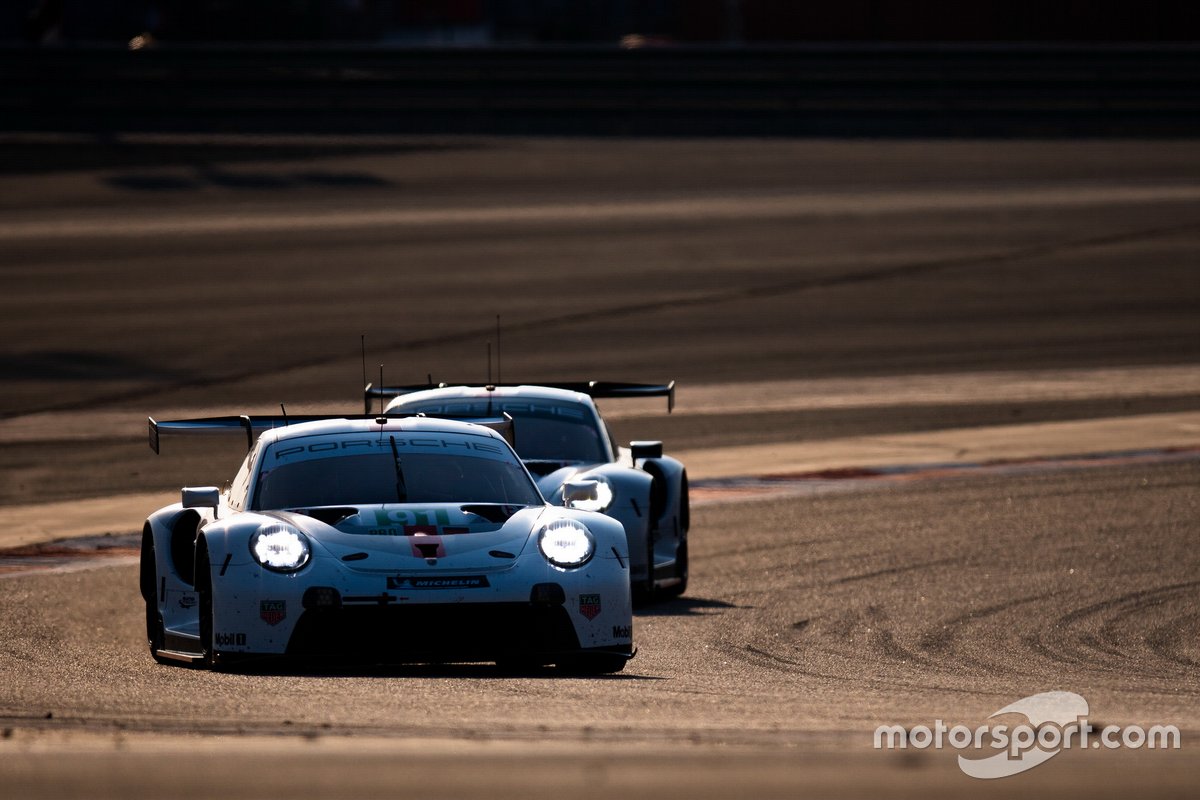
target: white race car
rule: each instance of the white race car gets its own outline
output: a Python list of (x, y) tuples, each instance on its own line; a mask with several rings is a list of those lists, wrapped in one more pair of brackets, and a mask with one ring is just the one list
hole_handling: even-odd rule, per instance
[(151, 444), (157, 453), (160, 433), (244, 430), (252, 448), (228, 488), (183, 488), (182, 501), (152, 513), (144, 525), (140, 579), (151, 653), (156, 659), (212, 666), (265, 656), (347, 656), (385, 662), (494, 662), (518, 668), (549, 664), (581, 673), (617, 672), (633, 654), (628, 545), (621, 524), (602, 514), (548, 504), (498, 428), (511, 430), (511, 420), (489, 420), (489, 426), (429, 417), (380, 416), (359, 418), (233, 417), (150, 422)]
[(549, 502), (571, 508), (600, 511), (622, 523), (628, 538), (634, 598), (681, 595), (686, 589), (689, 575), (688, 558), (689, 498), (687, 472), (682, 462), (664, 455), (662, 441), (635, 441), (627, 448), (619, 447), (596, 407), (593, 398), (667, 397), (669, 412), (673, 406), (674, 384), (643, 384), (590, 381), (586, 382), (531, 385), (503, 384), (479, 385), (459, 384), (423, 385), (365, 389), (365, 402), (368, 412), (375, 401), (391, 397), (387, 413), (422, 413), (456, 417), (489, 416), (503, 413), (514, 419), (513, 445)]

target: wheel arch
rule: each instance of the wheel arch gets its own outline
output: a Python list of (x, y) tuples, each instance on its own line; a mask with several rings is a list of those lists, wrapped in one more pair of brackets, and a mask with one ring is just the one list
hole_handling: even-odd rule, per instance
[(651, 490), (651, 514), (655, 524), (660, 528), (674, 518), (678, 519), (681, 537), (685, 535), (690, 524), (690, 503), (688, 497), (688, 484), (685, 466), (678, 460), (668, 456), (640, 460), (637, 466), (653, 478)]

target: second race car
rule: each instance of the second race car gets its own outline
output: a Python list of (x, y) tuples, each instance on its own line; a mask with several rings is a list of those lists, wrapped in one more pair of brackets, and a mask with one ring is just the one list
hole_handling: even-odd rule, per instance
[(675, 383), (661, 384), (616, 383), (593, 381), (576, 383), (419, 385), (379, 388), (368, 385), (364, 393), (367, 410), (379, 398), (391, 398), (387, 413), (422, 413), (455, 417), (486, 416), (505, 413), (515, 420), (514, 447), (549, 502), (576, 509), (601, 512), (622, 523), (627, 536), (631, 562), (631, 579), (635, 597), (676, 596), (686, 591), (689, 574), (688, 556), (689, 498), (686, 468), (680, 461), (664, 455), (662, 441), (633, 441), (628, 448), (618, 446), (592, 398), (667, 397), (669, 411), (673, 406)]

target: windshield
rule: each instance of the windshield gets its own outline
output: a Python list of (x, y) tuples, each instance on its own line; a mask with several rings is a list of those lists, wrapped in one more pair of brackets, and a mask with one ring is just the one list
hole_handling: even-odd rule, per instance
[[(274, 445), (263, 456), (254, 493), (253, 507), (257, 510), (322, 506), (397, 503), (493, 503), (509, 505), (535, 505), (544, 502), (523, 467), (509, 455), (505, 458), (496, 455), (442, 452), (447, 447), (466, 447), (472, 443), (436, 438), (418, 440), (398, 437), (399, 468), (392, 452), (390, 436), (375, 444), (373, 438), (354, 442), (320, 441), (329, 437), (313, 437), (316, 441), (299, 446), (290, 441)], [(365, 441), (374, 444), (374, 452), (343, 452), (347, 443), (365, 447)]]
[(484, 417), (507, 413), (513, 417), (515, 425), (515, 447), (523, 460), (540, 460), (587, 463), (604, 463), (611, 459), (590, 408), (577, 403), (566, 403), (544, 400), (519, 400), (511, 398), (494, 398), (490, 406), (487, 399), (461, 398), (398, 404), (394, 410), (464, 417)]

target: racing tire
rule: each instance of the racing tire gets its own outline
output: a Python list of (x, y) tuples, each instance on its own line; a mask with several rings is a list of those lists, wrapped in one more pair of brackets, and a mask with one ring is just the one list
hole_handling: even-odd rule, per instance
[(628, 659), (622, 655), (610, 653), (583, 653), (565, 658), (557, 663), (558, 669), (566, 674), (580, 676), (588, 676), (610, 674), (621, 672), (624, 668)]
[(637, 583), (631, 583), (631, 602), (636, 607), (652, 603), (656, 595), (653, 571), (654, 557), (653, 543), (654, 531), (650, 531), (647, 537), (646, 551), (647, 575), (644, 581)]
[(171, 663), (161, 655), (160, 651), (165, 647), (165, 630), (162, 617), (157, 608), (157, 569), (152, 531), (147, 527), (143, 533), (139, 571), (140, 590), (145, 602), (147, 640), (150, 653), (153, 659), (160, 664)]
[(165, 647), (165, 629), (161, 615), (148, 604), (147, 613), (147, 635), (150, 654), (155, 661), (160, 664), (173, 664), (170, 660), (162, 656), (160, 652)]
[(690, 526), (690, 502), (688, 480), (685, 470), (681, 477), (680, 486), (680, 503), (677, 523), (682, 541), (680, 543), (676, 556), (676, 563), (675, 576), (679, 579), (679, 583), (664, 590), (663, 595), (671, 598), (682, 596), (687, 590), (689, 571), (687, 533)]
[(201, 536), (196, 539), (195, 578), (194, 586), (198, 595), (199, 617), (199, 631), (201, 651), (199, 666), (213, 666), (216, 662), (213, 646), (214, 615), (213, 604), (212, 579), (207, 545), (205, 537)]
[(688, 554), (688, 547), (686, 538), (681, 544), (677, 553), (676, 562), (676, 576), (680, 581), (676, 584), (661, 590), (662, 596), (672, 598), (682, 596), (687, 590), (689, 573)]
[(163, 649), (163, 644), (168, 635), (163, 631), (162, 616), (157, 611), (147, 608), (146, 613), (146, 641), (150, 646), (150, 657), (162, 664), (171, 663), (167, 658), (163, 658), (159, 651)]

